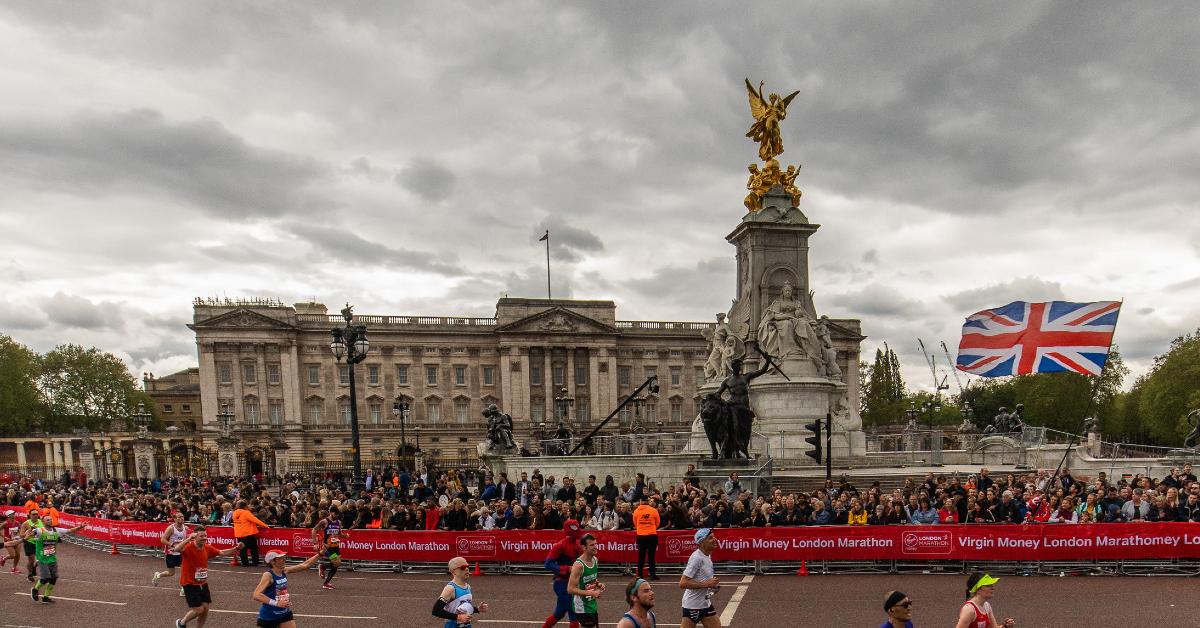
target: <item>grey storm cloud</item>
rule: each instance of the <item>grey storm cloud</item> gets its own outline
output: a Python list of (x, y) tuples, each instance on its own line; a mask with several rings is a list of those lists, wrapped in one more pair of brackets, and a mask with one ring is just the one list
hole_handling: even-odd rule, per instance
[(457, 178), (454, 172), (438, 162), (427, 159), (419, 159), (408, 165), (395, 175), (395, 182), (424, 200), (437, 203), (446, 199), (453, 193)]
[(343, 226), (295, 223), (287, 226), (289, 232), (306, 241), (321, 253), (337, 260), (353, 264), (394, 266), (405, 269), (447, 275), (464, 275), (464, 269), (452, 261), (447, 261), (432, 253), (392, 247), (367, 240)]
[(48, 124), (9, 118), (0, 119), (0, 174), (41, 182), (60, 191), (71, 191), (83, 195), (138, 193), (157, 194), (182, 201), (214, 216), (230, 219), (273, 217), (329, 207), (310, 186), (327, 179), (328, 169), (314, 159), (253, 146), (215, 120), (207, 119), (171, 123), (162, 113), (148, 108), (118, 113), (79, 113), (63, 124)]
[(552, 216), (542, 221), (535, 227), (531, 236), (532, 241), (538, 241), (548, 229), (550, 234), (549, 242), (553, 259), (562, 262), (580, 262), (586, 253), (597, 253), (604, 250), (604, 245), (600, 238), (590, 230), (566, 223), (566, 219), (559, 216)]
[(1031, 276), (1027, 276), (979, 288), (963, 291), (942, 297), (944, 301), (960, 310), (963, 317), (980, 310), (1004, 305), (1015, 300), (1036, 301), (1064, 300), (1063, 288), (1059, 283), (1045, 280)]
[[(901, 318), (909, 320), (928, 314), (929, 310), (926, 305), (905, 295), (893, 287), (872, 283), (858, 290), (842, 293), (836, 293), (828, 296), (831, 311), (843, 316), (850, 315), (868, 317)], [(823, 298), (819, 290), (814, 298), (819, 309)]]
[(47, 317), (52, 322), (63, 326), (91, 330), (119, 330), (125, 327), (125, 314), (121, 305), (107, 301), (96, 303), (84, 297), (57, 292), (53, 296), (43, 302), (41, 306)]
[(41, 309), (27, 304), (12, 303), (0, 300), (0, 333), (17, 330), (22, 331), (32, 331), (45, 328), (48, 324), (48, 318)]

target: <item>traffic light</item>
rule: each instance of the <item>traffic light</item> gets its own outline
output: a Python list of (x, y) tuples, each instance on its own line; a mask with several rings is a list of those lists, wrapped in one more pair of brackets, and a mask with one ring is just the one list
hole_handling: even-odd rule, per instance
[(806, 455), (812, 458), (819, 464), (823, 461), (823, 446), (824, 436), (822, 433), (822, 419), (817, 420), (804, 426), (808, 430), (814, 433), (812, 436), (807, 436), (804, 440), (812, 446), (812, 449), (806, 452)]

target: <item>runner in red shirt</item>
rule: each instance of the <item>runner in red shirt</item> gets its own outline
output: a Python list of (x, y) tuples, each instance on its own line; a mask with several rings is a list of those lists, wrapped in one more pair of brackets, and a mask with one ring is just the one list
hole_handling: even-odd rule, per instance
[(180, 583), (183, 587), (185, 596), (189, 609), (182, 619), (175, 620), (176, 628), (183, 628), (193, 619), (197, 619), (197, 626), (204, 627), (212, 600), (208, 585), (208, 559), (218, 556), (230, 556), (241, 549), (241, 543), (225, 550), (218, 550), (207, 543), (207, 533), (204, 526), (196, 526), (195, 531), (174, 547), (174, 551), (179, 552), (182, 557), (180, 572)]
[(962, 607), (955, 628), (1012, 628), (1016, 625), (1012, 618), (1006, 618), (1003, 623), (999, 622), (991, 606), (990, 601), (994, 594), (993, 586), (1000, 580), (984, 573), (974, 572), (967, 579), (967, 600)]

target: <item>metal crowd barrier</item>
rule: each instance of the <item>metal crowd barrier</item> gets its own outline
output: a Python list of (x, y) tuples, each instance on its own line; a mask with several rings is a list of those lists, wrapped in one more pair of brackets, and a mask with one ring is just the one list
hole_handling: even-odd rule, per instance
[[(906, 560), (850, 561), (819, 560), (802, 562), (796, 561), (722, 561), (717, 564), (718, 574), (795, 575), (803, 566), (812, 575), (901, 574), (963, 574), (975, 571), (997, 574), (1024, 576), (1106, 576), (1189, 577), (1200, 576), (1200, 558), (1169, 559), (1046, 561), (928, 561)], [(347, 560), (343, 562), (343, 569), (367, 573), (445, 574), (447, 564), (439, 562)], [(505, 575), (543, 575), (548, 574), (542, 563), (518, 562), (480, 562), (480, 569), (488, 574)], [(76, 535), (68, 535), (66, 541), (93, 551), (111, 552), (113, 543)], [(115, 544), (119, 554), (160, 558), (164, 555), (161, 550), (151, 546)], [(601, 562), (601, 572), (632, 576), (636, 569), (636, 563), (611, 563)], [(657, 563), (658, 574), (671, 578), (681, 575), (684, 563)], [(231, 557), (214, 559), (217, 564), (232, 564)], [(295, 563), (303, 562), (299, 559), (288, 559)]]

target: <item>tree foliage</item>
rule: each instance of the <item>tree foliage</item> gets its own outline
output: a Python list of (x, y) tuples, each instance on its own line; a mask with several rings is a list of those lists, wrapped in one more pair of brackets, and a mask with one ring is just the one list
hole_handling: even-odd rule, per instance
[(900, 364), (895, 351), (888, 350), (877, 350), (874, 361), (870, 367), (860, 374), (860, 413), (865, 425), (879, 425), (890, 424), (902, 421), (907, 406), (905, 402), (907, 392), (900, 371)]
[[(1182, 445), (1182, 440), (1191, 429), (1186, 420), (1186, 415), (1192, 410), (1200, 408), (1200, 328), (1194, 332), (1177, 337), (1171, 343), (1167, 352), (1156, 357), (1150, 371), (1137, 382), (1125, 400), (1124, 406), (1129, 413), (1136, 406), (1137, 421), (1140, 425), (1140, 436), (1151, 442), (1167, 446)], [(1128, 427), (1128, 420), (1122, 426)]]
[(37, 354), (6, 336), (0, 336), (0, 433), (15, 433), (26, 432), (44, 416), (45, 410), (37, 385), (39, 373), (39, 362)]
[[(95, 348), (86, 349), (78, 345), (69, 344), (60, 346), (42, 356), (39, 386), (47, 407), (44, 429), (49, 432), (61, 432), (85, 426), (94, 430), (124, 429), (128, 418), (135, 411), (137, 402), (149, 400), (138, 390), (136, 381), (122, 361), (113, 355)], [(151, 412), (152, 404), (146, 407)]]

